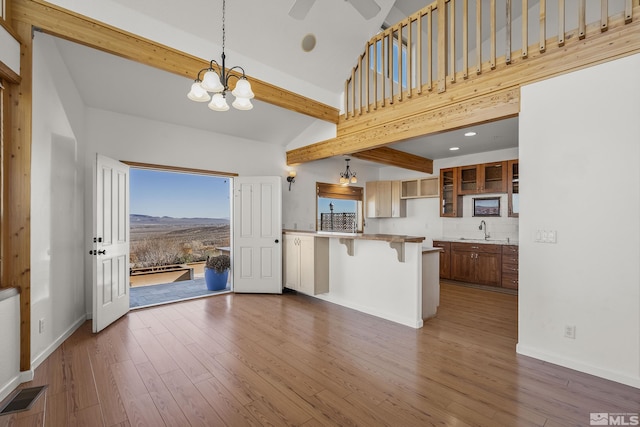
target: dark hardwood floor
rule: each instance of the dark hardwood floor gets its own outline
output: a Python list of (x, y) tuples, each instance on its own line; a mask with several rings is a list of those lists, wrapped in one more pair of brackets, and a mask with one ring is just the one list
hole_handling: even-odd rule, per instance
[(101, 333), (93, 336), (88, 321), (36, 369), (35, 379), (23, 387), (48, 384), (47, 392), (30, 411), (0, 417), (0, 426), (225, 426), (263, 425), (460, 426), (588, 426), (590, 412), (636, 413), (640, 411), (640, 390), (517, 355), (517, 296), (443, 284), (439, 315), (416, 330), (309, 297), (288, 292), (282, 296), (229, 294), (131, 312)]

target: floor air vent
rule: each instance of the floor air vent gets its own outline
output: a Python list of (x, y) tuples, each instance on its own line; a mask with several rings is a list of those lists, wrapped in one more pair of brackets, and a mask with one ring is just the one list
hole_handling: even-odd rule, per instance
[(0, 415), (4, 415), (21, 411), (29, 410), (47, 387), (46, 385), (44, 386), (34, 387), (22, 389), (16, 393), (4, 404), (0, 408)]

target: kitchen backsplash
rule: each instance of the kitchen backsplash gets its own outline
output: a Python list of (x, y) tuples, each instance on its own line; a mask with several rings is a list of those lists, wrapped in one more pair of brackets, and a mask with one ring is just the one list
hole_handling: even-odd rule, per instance
[[(447, 237), (458, 238), (462, 237), (484, 239), (484, 231), (479, 229), (480, 224), (483, 219), (486, 223), (488, 232), (493, 239), (505, 239), (509, 238), (512, 241), (518, 241), (518, 230), (519, 218), (508, 218), (508, 196), (505, 194), (497, 194), (493, 195), (488, 194), (484, 195), (464, 196), (463, 201), (463, 218), (442, 218), (443, 222), (442, 227), (443, 237)], [(473, 201), (474, 197), (499, 197), (501, 217), (473, 217)]]

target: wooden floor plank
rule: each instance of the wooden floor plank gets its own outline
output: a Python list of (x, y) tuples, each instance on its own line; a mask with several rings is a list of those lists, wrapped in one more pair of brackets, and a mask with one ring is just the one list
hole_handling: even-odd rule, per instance
[(0, 417), (0, 427), (30, 425), (63, 426), (102, 426), (277, 425), (332, 426), (336, 425), (443, 426), (550, 426), (589, 425), (589, 412), (640, 413), (640, 390), (517, 354), (517, 296), (442, 283), (439, 313), (417, 330), (290, 291), (282, 295), (229, 294), (131, 312), (98, 334), (92, 334), (90, 321), (84, 324), (36, 369), (34, 380), (19, 387), (49, 385), (44, 397), (29, 411)]

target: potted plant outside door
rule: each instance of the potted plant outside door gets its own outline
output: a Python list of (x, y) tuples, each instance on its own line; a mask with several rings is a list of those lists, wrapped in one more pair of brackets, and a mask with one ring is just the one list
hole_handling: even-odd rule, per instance
[(205, 282), (208, 290), (213, 291), (224, 290), (227, 286), (228, 277), (230, 266), (230, 257), (227, 255), (221, 255), (213, 257), (209, 257), (205, 265)]

